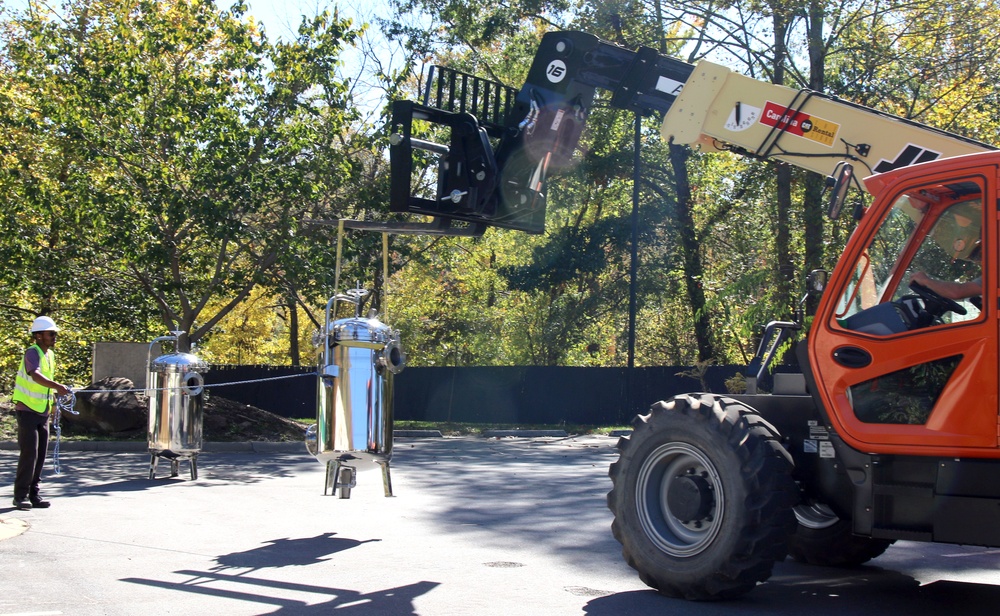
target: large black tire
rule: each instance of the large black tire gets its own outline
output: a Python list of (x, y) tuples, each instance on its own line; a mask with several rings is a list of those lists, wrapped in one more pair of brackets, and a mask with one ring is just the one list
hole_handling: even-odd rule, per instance
[(808, 506), (802, 505), (796, 508), (796, 515), (799, 521), (796, 531), (789, 539), (789, 555), (798, 562), (814, 565), (836, 567), (854, 567), (867, 562), (883, 554), (894, 541), (853, 535), (851, 520), (839, 518), (829, 509), (820, 505)]
[(788, 537), (795, 531), (796, 521), (791, 508), (798, 503), (798, 491), (791, 475), (793, 461), (780, 443), (778, 432), (749, 407), (729, 398), (705, 394), (680, 396), (654, 405), (650, 414), (635, 418), (632, 435), (618, 440), (619, 458), (608, 471), (613, 484), (607, 503), (614, 515), (612, 529), (627, 563), (638, 572), (641, 580), (664, 595), (695, 600), (726, 599), (742, 595), (770, 577), (774, 562), (786, 558)]

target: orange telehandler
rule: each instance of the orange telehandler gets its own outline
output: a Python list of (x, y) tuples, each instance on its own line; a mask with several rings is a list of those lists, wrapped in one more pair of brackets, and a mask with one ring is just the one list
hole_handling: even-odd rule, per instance
[[(794, 346), (800, 372), (774, 374), (771, 392), (758, 391), (780, 345), (803, 327), (799, 322), (769, 323), (747, 376), (747, 394), (688, 393), (662, 401), (634, 420), (632, 434), (618, 441), (619, 459), (610, 467), (612, 526), (625, 558), (647, 584), (665, 595), (703, 600), (739, 596), (770, 577), (774, 562), (789, 556), (806, 563), (854, 566), (881, 555), (896, 539), (1000, 547), (1000, 445), (998, 272), (990, 266), (1000, 261), (1000, 154), (987, 145), (818, 93), (758, 82), (706, 61), (693, 66), (646, 49), (628, 50), (579, 32), (553, 32), (544, 37), (523, 88), (517, 92), (458, 73), (444, 72), (424, 103), (396, 102), (392, 122), (393, 211), (427, 214), (472, 227), (473, 234), (489, 224), (537, 233), (543, 231), (546, 177), (571, 160), (597, 89), (611, 91), (611, 104), (640, 114), (663, 113), (662, 136), (677, 143), (783, 161), (831, 176), (830, 214), (838, 215), (850, 184), (870, 192), (870, 206), (854, 208), (858, 223), (833, 271), (810, 273), (807, 293), (819, 297), (808, 335)], [(437, 156), (435, 196), (411, 195), (414, 165), (427, 160)], [(452, 129), (447, 145), (421, 140), (412, 134), (414, 119)], [(962, 283), (978, 292), (962, 298), (916, 279)]]

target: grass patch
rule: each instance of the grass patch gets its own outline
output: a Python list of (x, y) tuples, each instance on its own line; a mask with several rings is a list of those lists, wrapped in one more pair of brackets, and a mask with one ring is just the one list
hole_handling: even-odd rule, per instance
[(0, 411), (0, 441), (17, 440), (17, 427), (16, 418), (13, 414), (13, 412), (6, 412)]
[(595, 426), (572, 424), (561, 424), (557, 425), (545, 424), (479, 423), (415, 421), (394, 421), (394, 429), (401, 430), (437, 430), (446, 436), (479, 436), (488, 431), (497, 430), (563, 430), (569, 434), (578, 435), (587, 434), (594, 435), (609, 434), (617, 430), (631, 430), (626, 426)]

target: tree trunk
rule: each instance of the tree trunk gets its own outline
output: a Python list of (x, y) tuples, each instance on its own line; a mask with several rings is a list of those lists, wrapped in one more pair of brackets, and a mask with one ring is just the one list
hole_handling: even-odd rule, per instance
[(776, 268), (775, 266), (776, 288), (775, 306), (782, 310), (782, 318), (787, 318), (792, 308), (792, 283), (795, 273), (795, 267), (791, 257), (790, 224), (790, 214), (792, 206), (791, 188), (792, 178), (792, 169), (787, 163), (777, 163), (776, 168), (776, 182), (777, 192), (776, 197), (775, 238)]
[(296, 294), (293, 288), (288, 288), (287, 305), (289, 312), (288, 324), (289, 338), (289, 355), (292, 366), (300, 366), (299, 330), (299, 326), (297, 310), (297, 301)]
[(675, 186), (677, 197), (677, 218), (676, 225), (684, 263), (685, 283), (693, 320), (698, 349), (698, 361), (708, 361), (715, 355), (711, 323), (707, 309), (703, 286), (703, 267), (699, 245), (691, 211), (692, 201), (691, 190), (686, 165), (690, 151), (687, 146), (670, 144), (670, 159), (675, 179)]
[[(804, 202), (804, 226), (805, 254), (804, 271), (808, 272), (824, 266), (824, 213), (823, 196), (825, 189), (825, 178), (813, 172), (807, 172)], [(825, 88), (825, 58), (826, 52), (823, 35), (823, 30), (825, 14), (823, 4), (818, 0), (812, 0), (809, 6), (807, 28), (810, 65), (809, 88), (822, 93)]]
[[(794, 266), (792, 262), (790, 246), (790, 226), (792, 171), (786, 163), (777, 163), (776, 168), (776, 204), (775, 227), (776, 291), (775, 304), (782, 310), (789, 310), (792, 304), (791, 281), (794, 277)], [(776, 7), (773, 16), (774, 46), (773, 73), (772, 82), (783, 86), (785, 70), (784, 63), (787, 52), (785, 41), (789, 24), (785, 12)]]

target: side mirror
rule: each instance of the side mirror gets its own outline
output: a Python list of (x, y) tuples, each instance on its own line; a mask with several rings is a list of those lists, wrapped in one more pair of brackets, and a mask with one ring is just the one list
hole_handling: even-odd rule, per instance
[(848, 163), (843, 163), (838, 166), (836, 177), (831, 176), (827, 178), (827, 186), (832, 189), (828, 207), (828, 217), (832, 220), (836, 220), (839, 216), (842, 208), (844, 204), (847, 192), (853, 179), (853, 166)]
[(821, 269), (816, 269), (809, 273), (806, 280), (807, 290), (811, 293), (819, 295), (824, 291), (829, 279), (829, 272)]

